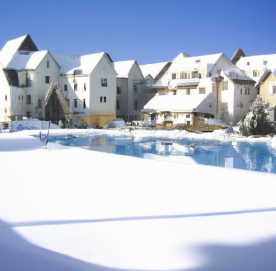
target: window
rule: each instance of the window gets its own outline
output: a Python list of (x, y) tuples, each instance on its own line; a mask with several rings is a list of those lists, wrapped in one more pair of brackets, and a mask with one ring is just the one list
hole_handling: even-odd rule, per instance
[(190, 121), (187, 121), (187, 125), (190, 126)]
[(240, 90), (240, 94), (242, 95), (242, 87)]
[(38, 99), (38, 108), (41, 109), (42, 107), (42, 100), (40, 99)]
[(67, 91), (68, 90), (67, 85), (66, 83), (64, 86), (64, 91)]
[(117, 87), (117, 94), (121, 94), (121, 90), (120, 87)]
[(245, 95), (247, 95), (247, 89), (245, 89)]
[(7, 113), (7, 108), (4, 108), (4, 113)]
[(257, 70), (253, 70), (253, 77), (258, 77), (259, 76), (259, 72)]
[(193, 71), (192, 74), (192, 78), (198, 78), (198, 71)]
[(186, 89), (186, 95), (190, 95), (190, 89)]
[(180, 77), (180, 79), (187, 79), (187, 72), (181, 72)]
[(104, 101), (106, 104), (106, 96), (104, 96)]
[(107, 87), (107, 79), (101, 79), (101, 86), (103, 87)]
[(222, 81), (222, 86), (221, 84), (222, 88), (222, 91), (227, 90), (228, 90), (228, 81)]
[(31, 95), (27, 95), (27, 99), (26, 102), (27, 104), (31, 104)]
[(248, 87), (248, 95), (250, 95), (250, 89)]
[(74, 99), (74, 107), (77, 108), (77, 99)]
[(267, 65), (268, 61), (263, 61), (263, 65)]
[(138, 85), (134, 85), (134, 93), (137, 94), (138, 92)]
[(172, 73), (172, 80), (176, 79), (176, 73)]
[(50, 83), (50, 76), (45, 76), (45, 83), (48, 84)]
[(83, 101), (83, 108), (86, 108), (86, 103), (84, 98)]
[(86, 91), (86, 83), (84, 83), (84, 91)]
[(5, 101), (7, 101), (7, 95), (5, 95)]
[(134, 102), (134, 110), (138, 110), (138, 101), (136, 99)]
[(250, 64), (250, 62), (247, 62), (247, 66), (251, 65)]
[(190, 118), (190, 114), (189, 114), (185, 116), (187, 117), (185, 118)]
[(273, 86), (272, 93), (272, 94), (276, 94), (276, 86)]
[(120, 106), (119, 99), (117, 99), (116, 102), (116, 109), (119, 110), (120, 110)]
[(78, 85), (76, 84), (74, 84), (74, 91), (78, 91), (77, 90)]
[(30, 118), (31, 116), (31, 112), (26, 112), (26, 117)]
[(19, 101), (20, 100), (20, 96), (18, 96)]
[(49, 68), (49, 60), (47, 60), (47, 68)]
[(100, 98), (100, 102), (102, 103), (102, 95)]
[(199, 88), (199, 94), (205, 94), (205, 88)]

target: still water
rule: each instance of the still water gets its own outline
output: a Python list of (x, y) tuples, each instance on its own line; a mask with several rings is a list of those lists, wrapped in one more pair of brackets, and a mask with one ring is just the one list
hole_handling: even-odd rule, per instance
[(225, 158), (233, 158), (233, 168), (243, 169), (266, 172), (276, 173), (276, 150), (271, 147), (269, 143), (255, 143), (228, 141), (224, 142), (217, 140), (193, 140), (189, 139), (179, 140), (160, 140), (152, 138), (145, 138), (141, 141), (136, 141), (132, 138), (122, 137), (94, 136), (88, 137), (65, 136), (67, 137), (50, 137), (49, 142), (60, 144), (66, 146), (78, 147), (89, 150), (137, 157), (142, 158), (182, 163), (191, 164), (201, 164), (221, 167), (225, 167)]

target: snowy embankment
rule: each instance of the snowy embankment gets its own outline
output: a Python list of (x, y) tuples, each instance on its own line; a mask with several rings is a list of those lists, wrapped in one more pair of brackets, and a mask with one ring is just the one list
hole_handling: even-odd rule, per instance
[[(0, 270), (80, 271), (85, 270), (196, 270), (200, 271), (243, 270), (275, 270), (276, 262), (276, 179), (274, 174), (196, 165), (189, 165), (150, 160), (64, 147), (54, 144), (49, 144), (49, 148), (32, 151), (10, 152), (0, 152), (0, 188)], [(117, 131), (110, 131), (114, 136)]]

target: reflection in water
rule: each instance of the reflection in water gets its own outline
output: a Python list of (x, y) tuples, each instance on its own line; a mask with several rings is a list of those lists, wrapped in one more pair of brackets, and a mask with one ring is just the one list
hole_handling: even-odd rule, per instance
[(149, 138), (140, 142), (133, 141), (132, 138), (119, 137), (115, 138), (102, 136), (100, 137), (95, 136), (88, 138), (79, 138), (75, 137), (59, 138), (51, 138), (49, 142), (57, 143), (62, 145), (79, 147), (90, 150), (104, 152), (150, 159), (177, 162), (181, 163), (198, 164), (225, 167), (225, 158), (234, 157), (233, 167), (235, 168), (276, 173), (276, 151), (267, 143), (232, 142), (228, 141), (223, 143), (217, 140), (209, 141), (211, 140), (192, 141), (191, 139), (181, 140), (158, 140)]

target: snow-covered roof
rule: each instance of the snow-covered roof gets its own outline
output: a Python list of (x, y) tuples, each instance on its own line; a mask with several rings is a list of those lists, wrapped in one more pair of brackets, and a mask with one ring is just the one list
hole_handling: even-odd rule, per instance
[(173, 60), (171, 67), (170, 65), (170, 70), (177, 71), (181, 72), (182, 71), (186, 69), (197, 68), (205, 67), (206, 65), (211, 64), (210, 69), (209, 67), (209, 71), (223, 54), (221, 53), (219, 54), (208, 55), (189, 57), (182, 57), (181, 54)]
[[(144, 111), (151, 110), (159, 112), (193, 112), (208, 113), (215, 114), (215, 98), (213, 94), (209, 93), (210, 94), (187, 95), (157, 95), (147, 103), (144, 107)], [(213, 106), (211, 108), (209, 103)]]
[(223, 54), (223, 53), (208, 55), (189, 57), (185, 56), (185, 54), (181, 53), (174, 59), (171, 65), (168, 70), (152, 87), (159, 88), (168, 86), (168, 84), (171, 80), (170, 79), (170, 72), (178, 72), (194, 70), (195, 68), (198, 69), (206, 68), (206, 72), (209, 73), (213, 68), (215, 64), (218, 60)]
[(233, 80), (234, 79), (242, 80), (246, 81), (250, 81), (254, 82), (254, 80), (248, 76), (243, 73), (240, 69), (236, 68), (230, 68), (232, 69), (223, 70), (223, 71), (228, 77), (228, 78)]
[(11, 68), (19, 70), (22, 69), (36, 69), (37, 67), (48, 52), (49, 51), (46, 50), (42, 51), (35, 52), (21, 51), (17, 51), (11, 61), (8, 65), (7, 68)]
[[(252, 68), (265, 67), (270, 68), (271, 66), (275, 67), (276, 59), (276, 54), (270, 54), (266, 55), (261, 55), (249, 56), (241, 57), (237, 63), (235, 64), (239, 67), (246, 66), (254, 67)], [(265, 63), (264, 65), (264, 61), (267, 61), (266, 65)], [(249, 62), (249, 65), (246, 64)]]
[(19, 48), (22, 43), (28, 35), (24, 35), (24, 36), (8, 41), (2, 49), (0, 53), (0, 66), (6, 68), (9, 63)]
[(160, 62), (162, 63), (149, 64), (143, 65), (139, 65), (144, 77), (146, 77), (148, 75), (152, 75), (150, 76), (154, 79), (161, 71), (169, 62)]
[(135, 63), (137, 61), (133, 60), (128, 60), (130, 61), (124, 61), (114, 62), (114, 68), (118, 74), (117, 77), (129, 78), (128, 77), (128, 75), (131, 69)]
[(83, 74), (86, 74), (91, 73), (105, 53), (104, 52), (93, 54), (80, 56), (78, 55), (72, 55), (53, 52), (51, 52), (52, 55), (61, 68), (60, 71), (61, 74), (73, 74), (75, 69), (76, 70), (81, 70)]

